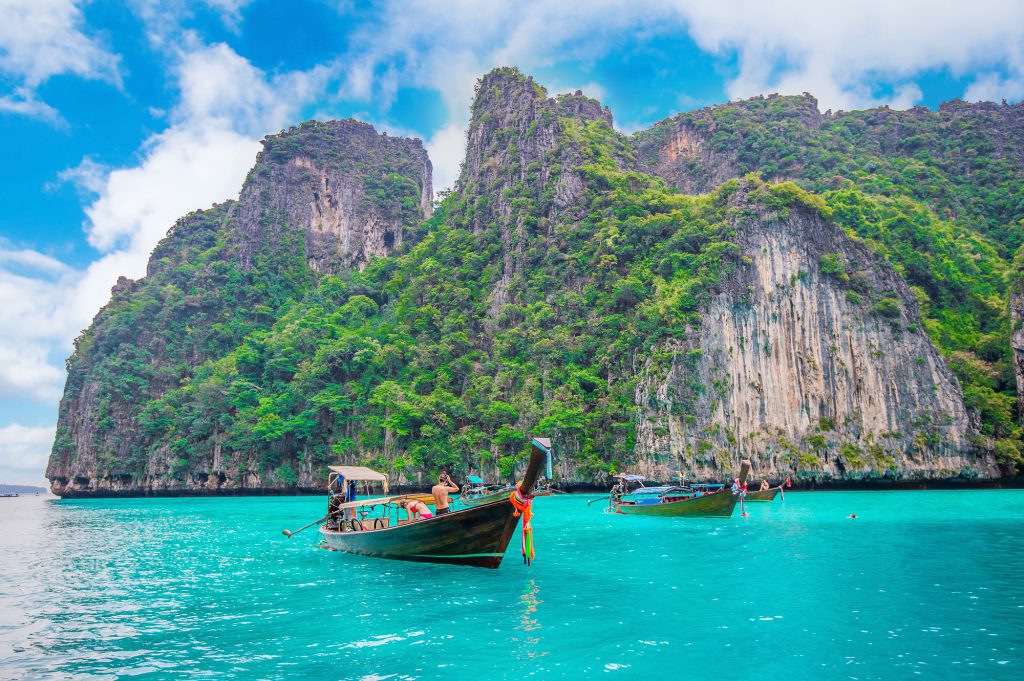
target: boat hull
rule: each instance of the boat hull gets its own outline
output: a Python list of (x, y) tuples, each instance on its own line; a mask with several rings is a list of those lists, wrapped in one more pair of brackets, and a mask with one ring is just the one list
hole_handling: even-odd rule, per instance
[(615, 512), (628, 515), (702, 517), (730, 517), (739, 499), (738, 495), (726, 491), (693, 498), (659, 504), (632, 504), (614, 503)]
[(780, 487), (776, 487), (766, 490), (748, 491), (744, 502), (768, 502), (773, 501), (780, 491)]
[(408, 561), (452, 564), (492, 568), (498, 568), (520, 518), (513, 516), (514, 509), (508, 498), (497, 502), (453, 512), (428, 520), (414, 521), (383, 529), (370, 531), (337, 531), (321, 528), (320, 532), (329, 548), (359, 555)]

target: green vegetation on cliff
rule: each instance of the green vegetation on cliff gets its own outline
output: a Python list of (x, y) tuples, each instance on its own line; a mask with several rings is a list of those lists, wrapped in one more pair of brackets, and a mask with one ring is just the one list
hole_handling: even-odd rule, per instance
[[(983, 435), (996, 440), (1001, 461), (1022, 462), (1017, 399), (1009, 337), (1008, 282), (1012, 258), (1024, 241), (1024, 106), (948, 102), (934, 112), (919, 106), (907, 111), (881, 109), (820, 114), (813, 96), (759, 97), (678, 115), (634, 136), (641, 157), (678, 186), (703, 189), (713, 185), (713, 178), (756, 171), (769, 180), (789, 179), (823, 196), (835, 221), (893, 264), (916, 292), (927, 332), (962, 382), (967, 402), (981, 417)], [(665, 151), (677, 131), (700, 140), (704, 154), (680, 155), (675, 162), (665, 160)]]
[[(270, 331), (254, 333), (226, 358), (200, 367), (192, 381), (148, 406), (141, 422), (157, 447), (169, 442), (185, 465), (202, 466), (214, 439), (240, 459), (241, 464), (286, 484), (301, 466), (314, 466), (359, 452), (378, 452), (369, 463), (383, 469), (410, 473), (443, 467), (463, 472), (471, 465), (510, 476), (531, 431), (553, 434), (564, 444), (561, 453), (583, 477), (616, 468), (631, 450), (635, 417), (633, 370), (639, 349), (680, 334), (699, 321), (699, 307), (732, 266), (737, 250), (729, 240), (728, 200), (738, 182), (708, 196), (692, 197), (668, 191), (661, 180), (617, 167), (623, 141), (604, 121), (580, 122), (566, 118), (559, 121), (560, 144), (583, 150), (583, 164), (572, 170), (585, 178), (588, 199), (583, 220), (564, 221), (509, 192), (528, 237), (503, 244), (499, 227), (469, 232), (466, 197), (450, 194), (422, 227), (423, 239), (399, 257), (375, 260), (364, 271), (326, 277), (303, 299), (287, 306)], [(504, 285), (508, 302), (492, 313), (491, 293), (503, 276), (496, 262), (513, 256), (505, 250), (521, 251), (523, 271)], [(544, 234), (528, 233), (543, 222)]]

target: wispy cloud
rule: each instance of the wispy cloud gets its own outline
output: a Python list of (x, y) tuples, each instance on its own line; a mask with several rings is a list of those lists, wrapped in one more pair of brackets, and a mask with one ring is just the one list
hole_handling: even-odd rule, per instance
[(315, 84), (321, 71), (268, 76), (224, 45), (202, 46), (180, 55), (175, 69), (182, 97), (171, 115), (171, 126), (146, 140), (136, 166), (110, 169), (89, 158), (60, 174), (60, 180), (74, 183), (87, 199), (85, 233), (89, 242), (103, 254), (83, 269), (73, 269), (50, 256), (0, 241), (0, 395), (26, 394), (40, 400), (56, 400), (64, 377), (63, 369), (48, 362), (49, 358), (70, 353), (71, 341), (109, 299), (111, 288), (119, 276), (142, 277), (152, 249), (179, 217), (236, 195), (246, 174), (253, 163), (263, 134), (287, 125), (310, 93), (323, 87)]
[[(825, 107), (851, 109), (887, 103), (897, 106), (913, 105), (921, 96), (913, 81), (925, 71), (945, 69), (958, 76), (983, 68), (1000, 68), (1019, 75), (1024, 72), (1024, 4), (1010, 0), (979, 0), (970, 3), (938, 2), (931, 0), (865, 0), (843, 3), (824, 3), (807, 0), (782, 0), (770, 3), (747, 0), (724, 2), (700, 0), (678, 4), (678, 15), (700, 47), (715, 54), (737, 56), (739, 72), (726, 88), (731, 97), (745, 97), (767, 92), (809, 92), (817, 96)], [(878, 83), (887, 83), (895, 93), (887, 97), (873, 94)]]
[(35, 89), (55, 75), (70, 74), (89, 79), (103, 80), (121, 87), (120, 58), (106, 49), (97, 39), (86, 34), (81, 9), (81, 3), (70, 0), (0, 0), (0, 73), (16, 85), (13, 92), (0, 98), (0, 110), (36, 117), (58, 124), (63, 120), (54, 109), (38, 99)]

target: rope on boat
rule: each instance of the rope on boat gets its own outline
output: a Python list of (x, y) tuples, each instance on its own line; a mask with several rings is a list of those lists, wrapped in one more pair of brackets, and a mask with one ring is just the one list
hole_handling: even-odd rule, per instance
[(516, 488), (512, 495), (510, 496), (510, 500), (514, 508), (513, 517), (519, 517), (522, 513), (523, 519), (521, 549), (525, 564), (529, 566), (535, 557), (533, 538), (532, 520), (533, 514), (532, 507), (533, 497), (524, 497), (521, 493), (520, 487), (521, 483), (517, 483)]

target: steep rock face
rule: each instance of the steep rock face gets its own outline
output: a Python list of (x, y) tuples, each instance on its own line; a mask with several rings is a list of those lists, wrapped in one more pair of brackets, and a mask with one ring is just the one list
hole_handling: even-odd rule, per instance
[[(197, 366), (230, 352), (248, 333), (271, 326), (279, 306), (304, 294), (319, 274), (363, 267), (372, 256), (388, 256), (406, 240), (409, 230), (430, 214), (431, 206), (431, 165), (420, 141), (378, 135), (371, 126), (353, 121), (310, 122), (268, 138), (238, 198), (182, 218), (154, 250), (144, 279), (135, 282), (122, 278), (113, 289), (111, 299), (76, 343), (61, 404), (56, 438), (46, 472), (56, 494), (135, 493), (265, 486), (258, 475), (228, 470), (215, 444), (211, 461), (189, 476), (180, 464), (183, 452), (150, 442), (165, 416), (146, 411), (147, 404), (191, 379)], [(210, 415), (216, 433), (223, 429), (223, 415)]]
[(649, 362), (636, 390), (642, 411), (636, 448), (649, 475), (668, 480), (676, 463), (692, 479), (714, 478), (739, 455), (752, 458), (756, 474), (774, 478), (790, 474), (805, 479), (997, 477), (994, 461), (973, 452), (977, 430), (968, 415), (958, 381), (920, 328), (916, 303), (902, 279), (810, 209), (741, 220), (736, 230), (744, 261), (726, 287), (715, 295), (693, 336), (671, 346), (668, 372)]
[(1011, 340), (1011, 346), (1013, 354), (1013, 369), (1017, 387), (1018, 399), (1018, 409), (1019, 417), (1024, 421), (1024, 291), (1020, 291), (1019, 285), (1011, 291), (1010, 302), (1010, 316), (1012, 333)]
[(509, 299), (508, 288), (513, 277), (523, 272), (526, 265), (523, 256), (524, 247), (531, 239), (546, 238), (549, 221), (557, 215), (566, 219), (578, 216), (584, 184), (576, 168), (584, 162), (579, 147), (566, 142), (565, 124), (599, 122), (611, 128), (612, 116), (609, 110), (580, 92), (549, 98), (544, 88), (514, 69), (496, 69), (479, 82), (467, 139), (466, 159), (457, 185), (458, 193), (466, 199), (451, 221), (465, 225), (476, 234), (489, 230), (498, 230), (504, 252), (502, 275), (493, 292), (491, 310), (493, 317)]
[(250, 268), (253, 254), (268, 232), (288, 225), (304, 229), (306, 259), (313, 271), (330, 272), (346, 267), (363, 267), (372, 256), (385, 257), (403, 244), (406, 228), (429, 216), (432, 204), (431, 165), (420, 140), (397, 138), (378, 134), (371, 125), (351, 120), (322, 122), (310, 121), (263, 141), (265, 147), (243, 187), (234, 216), (238, 259), (243, 268)]

